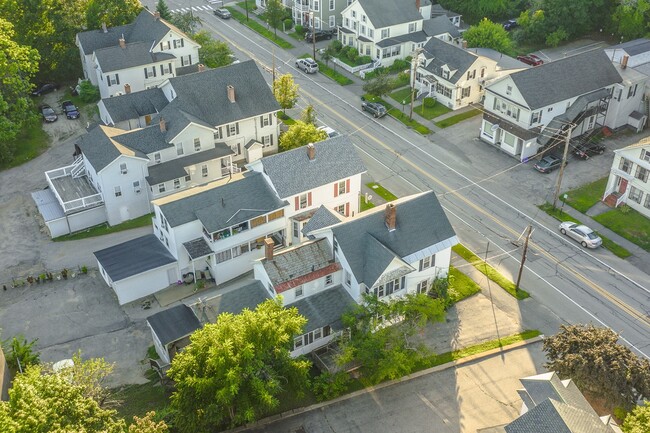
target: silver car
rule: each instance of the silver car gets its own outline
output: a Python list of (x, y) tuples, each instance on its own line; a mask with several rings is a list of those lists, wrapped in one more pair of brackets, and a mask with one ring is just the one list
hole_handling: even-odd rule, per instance
[(301, 70), (308, 74), (317, 73), (319, 69), (317, 62), (315, 61), (311, 58), (302, 58), (296, 60), (296, 67)]
[(570, 237), (576, 240), (584, 247), (593, 248), (599, 248), (602, 244), (602, 239), (591, 229), (584, 225), (580, 225), (572, 222), (562, 222), (559, 227), (561, 233)]

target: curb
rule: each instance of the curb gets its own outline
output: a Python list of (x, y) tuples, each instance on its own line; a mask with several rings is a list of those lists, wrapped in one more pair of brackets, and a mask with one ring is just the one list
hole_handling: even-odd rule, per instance
[(461, 366), (475, 361), (487, 358), (499, 353), (508, 352), (519, 348), (538, 343), (543, 341), (544, 335), (540, 335), (527, 340), (511, 344), (507, 346), (493, 349), (473, 355), (468, 356), (448, 363), (436, 366), (407, 375), (395, 380), (387, 381), (377, 385), (350, 393), (326, 402), (317, 403), (309, 406), (294, 409), (262, 419), (254, 423), (242, 426), (229, 430), (224, 430), (223, 433), (233, 433), (242, 432), (252, 428), (265, 426), (277, 420), (289, 418), (293, 416), (319, 409), (343, 401), (387, 387), (418, 378), (425, 375), (446, 370), (450, 368)]

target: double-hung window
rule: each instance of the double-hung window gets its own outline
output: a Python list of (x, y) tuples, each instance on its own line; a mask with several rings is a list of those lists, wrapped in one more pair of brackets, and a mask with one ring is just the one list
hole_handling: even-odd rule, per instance
[(420, 260), (419, 265), (419, 271), (421, 271), (431, 267), (435, 266), (435, 255), (431, 255), (433, 256), (427, 256)]
[(197, 152), (201, 150), (201, 145), (200, 138), (194, 138), (194, 148), (195, 152)]

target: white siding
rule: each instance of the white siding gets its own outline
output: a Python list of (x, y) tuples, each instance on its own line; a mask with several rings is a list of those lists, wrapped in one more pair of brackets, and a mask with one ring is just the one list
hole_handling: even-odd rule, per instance
[(172, 263), (163, 267), (144, 272), (136, 275), (110, 284), (117, 296), (119, 304), (122, 305), (151, 295), (169, 286), (170, 284), (167, 272), (170, 269), (176, 269), (176, 265)]
[[(114, 225), (146, 214), (150, 212), (149, 196), (146, 188), (146, 161), (141, 159), (122, 155), (101, 170), (98, 179), (98, 183), (100, 184), (106, 207), (108, 224)], [(140, 193), (136, 193), (133, 186), (134, 181), (140, 181)], [(127, 173), (122, 175), (120, 165), (125, 162), (127, 166)], [(118, 197), (115, 194), (115, 187), (119, 187), (122, 195)]]

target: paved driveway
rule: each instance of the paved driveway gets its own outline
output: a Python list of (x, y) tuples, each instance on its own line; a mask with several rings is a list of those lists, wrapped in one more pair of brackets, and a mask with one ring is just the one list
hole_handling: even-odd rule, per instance
[(299, 432), (304, 433), (416, 433), (425, 432), (448, 433), (475, 433), (477, 429), (507, 423), (518, 416), (522, 402), (515, 391), (522, 386), (517, 379), (544, 371), (542, 365), (544, 358), (540, 342), (526, 347), (498, 354), (484, 360), (429, 374), (342, 400), (266, 425), (239, 431), (256, 432), (289, 433)]

